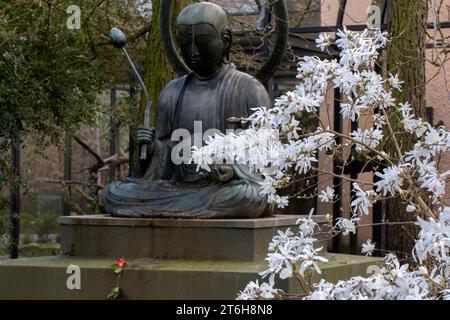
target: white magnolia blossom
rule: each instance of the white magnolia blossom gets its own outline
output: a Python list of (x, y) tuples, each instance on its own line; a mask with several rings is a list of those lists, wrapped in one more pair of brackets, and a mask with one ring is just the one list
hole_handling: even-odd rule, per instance
[(311, 235), (320, 228), (312, 218), (313, 208), (307, 217), (297, 220), (298, 228), (297, 232), (292, 232), (290, 228), (285, 231), (279, 231), (273, 238), (268, 248), (269, 252), (265, 260), (268, 262), (268, 268), (259, 274), (264, 278), (269, 276), (269, 286), (273, 286), (275, 280), (275, 276), (278, 275), (280, 279), (285, 279), (293, 276), (294, 272), (303, 275), (311, 269), (313, 269), (320, 274), (319, 262), (326, 262), (329, 260), (319, 254), (322, 249), (314, 246), (318, 240)]
[(416, 118), (412, 113), (412, 109), (411, 105), (407, 102), (405, 103), (399, 103), (399, 108), (402, 114), (403, 118), (403, 126), (405, 130), (406, 131), (410, 133), (415, 133), (418, 138), (421, 138), (428, 129), (429, 125), (420, 118)]
[(274, 289), (270, 284), (263, 282), (260, 286), (257, 279), (255, 282), (250, 282), (243, 291), (239, 293), (238, 300), (256, 300), (273, 299), (280, 296), (282, 293), (282, 291), (278, 289)]
[(375, 192), (372, 190), (364, 190), (360, 187), (358, 183), (355, 182), (352, 184), (354, 189), (355, 195), (355, 199), (351, 202), (351, 206), (353, 210), (354, 213), (358, 213), (368, 215), (369, 213), (369, 208), (372, 207), (373, 200), (375, 196)]
[(427, 168), (428, 170), (419, 169), (420, 174), (417, 180), (421, 183), (420, 187), (429, 191), (433, 200), (433, 203), (438, 203), (442, 198), (445, 194), (445, 188), (446, 184), (445, 182), (448, 175), (450, 175), (450, 170), (446, 171), (447, 172), (441, 173), (437, 172), (435, 167), (428, 166)]
[(375, 245), (370, 239), (365, 242), (367, 243), (363, 243), (362, 246), (361, 252), (367, 256), (368, 255), (372, 255), (374, 250), (375, 250)]
[(374, 300), (407, 299), (407, 300), (424, 299), (430, 299), (429, 295), (432, 288), (429, 282), (427, 282), (420, 271), (411, 271), (407, 264), (401, 265), (398, 260), (394, 255), (387, 255), (380, 272), (373, 275), (367, 278), (359, 277), (354, 277), (345, 281), (339, 281), (336, 285), (323, 280), (315, 286), (315, 290), (306, 299), (339, 300), (365, 300), (369, 299)]
[(359, 127), (358, 129), (350, 133), (350, 136), (357, 142), (355, 150), (358, 152), (367, 151), (367, 145), (371, 148), (376, 148), (380, 143), (383, 139), (383, 133), (381, 129), (377, 128), (372, 128), (362, 131)]
[[(438, 220), (432, 218), (427, 221), (419, 218), (417, 223), (421, 229), (413, 253), (418, 265), (415, 269), (406, 264), (401, 264), (395, 254), (387, 254), (378, 272), (366, 278), (358, 276), (346, 280), (342, 280), (334, 284), (322, 279), (317, 284), (313, 284), (313, 288), (304, 299), (317, 300), (388, 300), (399, 299), (403, 300), (444, 299), (450, 299), (450, 207), (446, 207), (441, 210)], [(238, 299), (270, 299), (279, 298), (283, 292), (274, 288), (275, 276), (278, 273), (281, 279), (292, 276), (295, 271), (299, 276), (303, 276), (308, 272), (314, 272), (321, 273), (319, 262), (326, 263), (328, 259), (318, 254), (321, 249), (314, 249), (314, 244), (318, 239), (308, 238), (308, 242), (299, 246), (298, 235), (288, 230), (275, 236), (269, 248), (270, 252), (267, 257), (269, 269), (260, 274), (264, 276), (270, 275), (269, 282), (259, 286), (257, 282), (250, 282), (244, 290), (239, 295)], [(376, 245), (369, 240), (362, 247), (362, 254), (371, 255)], [(427, 266), (427, 260), (437, 262), (430, 272)], [(307, 219), (298, 221), (302, 230), (302, 223), (307, 223)]]
[(356, 223), (361, 220), (360, 219), (357, 215), (353, 215), (351, 219), (342, 218), (338, 218), (336, 224), (335, 223), (335, 228), (343, 233), (344, 236), (349, 234), (350, 233), (356, 233)]
[(439, 219), (429, 218), (429, 220), (425, 220), (419, 217), (417, 223), (421, 229), (419, 234), (419, 238), (416, 243), (413, 253), (420, 263), (424, 263), (429, 258), (433, 258), (445, 264), (446, 272), (448, 278), (450, 271), (450, 207), (443, 207), (439, 216)]
[(301, 260), (301, 264), (300, 269), (299, 271), (300, 275), (304, 276), (305, 272), (309, 270), (312, 266), (314, 268), (316, 272), (320, 274), (322, 272), (321, 271), (317, 263), (320, 262), (328, 262), (328, 259), (319, 255), (318, 253), (323, 249), (322, 247), (315, 249), (311, 246), (305, 246), (305, 247), (299, 257)]
[(395, 75), (390, 74), (389, 77), (388, 82), (391, 87), (397, 90), (401, 91), (401, 85), (403, 82), (404, 81), (400, 81), (397, 74)]
[(333, 42), (333, 40), (331, 36), (326, 34), (320, 34), (316, 41), (315, 41), (318, 48), (319, 48), (323, 51), (329, 47)]
[(384, 196), (389, 193), (393, 195), (397, 193), (401, 192), (403, 183), (402, 170), (399, 166), (392, 166), (387, 168), (383, 169), (383, 173), (377, 172), (374, 174), (382, 179), (374, 184), (376, 188), (376, 193), (381, 191)]
[(335, 194), (334, 189), (330, 187), (328, 187), (324, 190), (322, 190), (318, 197), (320, 201), (326, 203), (333, 202)]
[(267, 199), (268, 203), (273, 203), (277, 204), (278, 208), (285, 208), (289, 203), (288, 196), (283, 196), (270, 194)]
[[(450, 148), (450, 135), (443, 127), (435, 129), (421, 119), (413, 115), (411, 106), (407, 103), (396, 103), (392, 96), (392, 90), (400, 90), (401, 83), (396, 75), (390, 75), (389, 79), (385, 80), (373, 70), (373, 64), (379, 55), (379, 51), (387, 42), (386, 34), (376, 30), (367, 30), (361, 33), (344, 29), (338, 33), (337, 46), (342, 49), (339, 60), (322, 60), (316, 57), (301, 57), (298, 67), (298, 78), (300, 82), (293, 91), (288, 91), (276, 100), (273, 108), (261, 107), (253, 109), (253, 113), (248, 119), (249, 128), (239, 133), (217, 134), (209, 138), (203, 148), (193, 148), (192, 159), (199, 169), (208, 170), (210, 165), (224, 160), (247, 165), (251, 170), (262, 174), (261, 191), (270, 201), (282, 208), (289, 204), (289, 196), (277, 196), (277, 191), (285, 186), (287, 178), (292, 180), (292, 174), (308, 174), (315, 166), (318, 161), (318, 151), (325, 150), (333, 152), (343, 146), (336, 145), (336, 134), (328, 128), (319, 127), (306, 135), (297, 116), (303, 113), (317, 113), (319, 107), (325, 100), (326, 93), (330, 83), (345, 95), (341, 106), (341, 117), (357, 121), (362, 113), (373, 112), (374, 127), (363, 130), (359, 128), (350, 133), (356, 151), (365, 156), (369, 150), (379, 152), (375, 159), (385, 161), (388, 156), (381, 148), (387, 123), (383, 110), (395, 108), (402, 114), (404, 131), (413, 133), (421, 139), (413, 148), (405, 153), (400, 163), (391, 163), (378, 174), (381, 179), (375, 185), (375, 191), (362, 191), (356, 186), (356, 196), (352, 203), (353, 212), (367, 213), (373, 202), (385, 197), (401, 194), (406, 196), (409, 191), (408, 184), (404, 184), (404, 170), (412, 171), (416, 176), (414, 181), (420, 181), (422, 187), (427, 189), (435, 204), (443, 199), (447, 175), (430, 172), (424, 176), (418, 172), (440, 154), (447, 152)], [(328, 44), (330, 37), (324, 35), (317, 41), (321, 44)], [(325, 201), (329, 198), (320, 192), (320, 199)], [(280, 171), (282, 179), (275, 177)]]
[(439, 152), (447, 152), (450, 148), (450, 133), (443, 128), (445, 127), (439, 127), (437, 130), (429, 126), (427, 131), (426, 131), (424, 143), (431, 151), (435, 157)]
[[(388, 79), (384, 79), (374, 71), (374, 65), (388, 41), (386, 33), (373, 29), (360, 32), (350, 31), (345, 28), (336, 33), (337, 38), (334, 43), (340, 50), (339, 59), (328, 60), (315, 57), (302, 57), (298, 65), (298, 86), (276, 99), (273, 108), (257, 108), (247, 120), (248, 128), (239, 133), (217, 134), (209, 139), (204, 148), (193, 148), (192, 159), (199, 169), (208, 170), (210, 165), (225, 160), (246, 165), (253, 171), (262, 175), (261, 192), (270, 201), (281, 207), (287, 207), (289, 196), (279, 196), (277, 191), (294, 181), (295, 175), (316, 172), (319, 152), (323, 150), (331, 157), (342, 152), (346, 147), (353, 146), (358, 155), (368, 161), (380, 161), (380, 170), (376, 174), (378, 181), (369, 187), (352, 180), (351, 219), (339, 218), (331, 228), (330, 235), (355, 233), (362, 215), (367, 215), (374, 202), (393, 196), (399, 196), (408, 203), (408, 211), (420, 217), (417, 222), (420, 230), (413, 254), (418, 265), (414, 267), (400, 263), (396, 257), (390, 254), (386, 256), (380, 272), (366, 278), (358, 277), (332, 284), (322, 279), (309, 294), (308, 299), (445, 299), (450, 297), (450, 238), (449, 225), (450, 209), (444, 205), (446, 182), (450, 172), (442, 172), (439, 167), (441, 157), (450, 150), (450, 133), (443, 127), (435, 128), (422, 119), (414, 115), (411, 105), (406, 102), (398, 102), (394, 99), (393, 90), (401, 90), (401, 82), (396, 75), (390, 75)], [(320, 272), (320, 263), (325, 263), (326, 258), (319, 255), (313, 232), (316, 227), (309, 216), (299, 220), (298, 231), (279, 232), (270, 245), (267, 257), (268, 267), (261, 275), (269, 278), (269, 284), (251, 284), (241, 294), (241, 298), (274, 297), (278, 291), (273, 291), (276, 275), (282, 279), (293, 276), (301, 277), (312, 272)], [(326, 101), (327, 90), (335, 88), (339, 90), (342, 97), (340, 116), (345, 120), (358, 121), (362, 115), (372, 116), (375, 127), (364, 130), (358, 129), (345, 136), (321, 125), (314, 130), (307, 132), (300, 122), (301, 116), (309, 114), (317, 116), (321, 105)], [(396, 129), (417, 139), (411, 150), (401, 151), (397, 133), (392, 130), (390, 113), (401, 117), (402, 128)], [(333, 43), (328, 35), (322, 35), (317, 41), (319, 48), (324, 51)], [(383, 143), (385, 131), (389, 133), (395, 152), (389, 155)], [(334, 201), (334, 194), (328, 189), (319, 193), (319, 199)], [(372, 252), (374, 245), (370, 242), (363, 246), (364, 253)], [(428, 208), (428, 198), (434, 204)], [(338, 137), (344, 142), (336, 143)]]

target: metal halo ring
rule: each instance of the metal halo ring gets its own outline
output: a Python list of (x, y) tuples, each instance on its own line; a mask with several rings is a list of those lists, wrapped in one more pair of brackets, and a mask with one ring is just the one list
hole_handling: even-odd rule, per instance
[[(273, 5), (273, 11), (275, 15), (276, 23), (276, 29), (277, 39), (268, 59), (260, 70), (256, 73), (255, 77), (263, 83), (266, 83), (272, 76), (276, 70), (276, 68), (280, 65), (286, 50), (289, 32), (288, 15), (287, 7), (284, 0), (277, 0)], [(179, 75), (183, 75), (191, 71), (185, 63), (177, 50), (173, 39), (171, 18), (173, 9), (173, 0), (161, 0), (161, 3), (159, 13), (159, 23), (161, 40), (169, 61), (172, 65), (174, 69)]]

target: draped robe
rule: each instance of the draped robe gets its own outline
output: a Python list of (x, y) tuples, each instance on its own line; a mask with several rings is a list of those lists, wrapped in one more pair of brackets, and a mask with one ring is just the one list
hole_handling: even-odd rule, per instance
[(171, 152), (175, 142), (171, 141), (172, 132), (181, 127), (193, 132), (192, 120), (202, 121), (203, 130), (214, 128), (223, 132), (231, 127), (227, 120), (231, 117), (246, 117), (250, 115), (251, 108), (263, 106), (270, 107), (271, 103), (266, 90), (259, 81), (247, 74), (237, 71), (234, 64), (224, 65), (211, 79), (199, 79), (193, 74), (188, 74), (169, 83), (160, 94), (155, 121), (155, 140), (152, 157), (142, 178), (128, 178), (120, 182), (113, 182), (107, 187), (104, 198), (105, 211), (114, 216), (137, 217), (193, 218), (253, 218), (273, 215), (273, 206), (267, 203), (266, 197), (260, 194), (258, 182), (262, 181), (258, 175), (249, 172), (246, 166), (233, 164), (234, 176), (232, 180), (227, 182), (218, 182), (203, 178), (191, 165), (175, 165), (171, 159)]

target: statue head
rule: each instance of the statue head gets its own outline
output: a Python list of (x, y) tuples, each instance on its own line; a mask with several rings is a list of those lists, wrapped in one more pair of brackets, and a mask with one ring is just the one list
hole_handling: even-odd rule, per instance
[(205, 77), (212, 75), (221, 67), (223, 63), (228, 63), (232, 40), (232, 34), (228, 24), (227, 14), (221, 7), (215, 4), (207, 2), (199, 2), (188, 6), (182, 10), (178, 16), (177, 21), (178, 37), (181, 54), (189, 68), (199, 75)]

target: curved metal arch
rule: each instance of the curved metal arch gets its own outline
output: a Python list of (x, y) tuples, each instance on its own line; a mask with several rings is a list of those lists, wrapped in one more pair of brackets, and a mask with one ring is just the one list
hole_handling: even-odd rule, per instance
[(347, 0), (340, 0), (339, 5), (338, 13), (337, 18), (336, 26), (341, 27), (343, 26), (343, 21), (346, 7), (347, 3)]
[[(269, 57), (261, 69), (256, 73), (255, 77), (263, 83), (267, 82), (272, 76), (276, 70), (276, 68), (280, 65), (286, 50), (289, 35), (288, 10), (284, 0), (277, 0), (273, 5), (273, 10), (276, 21), (275, 20), (277, 39)], [(171, 20), (173, 8), (173, 0), (162, 0), (159, 13), (160, 18), (159, 23), (161, 40), (169, 61), (172, 65), (174, 69), (179, 75), (183, 75), (191, 71), (185, 63), (176, 48), (173, 37)]]
[[(338, 28), (343, 26), (343, 21), (347, 4), (347, 0), (340, 0), (339, 3), (339, 7), (338, 12), (336, 25)], [(386, 25), (388, 21), (387, 21), (389, 13), (390, 0), (384, 0), (382, 6), (381, 10), (382, 12), (381, 23)]]

